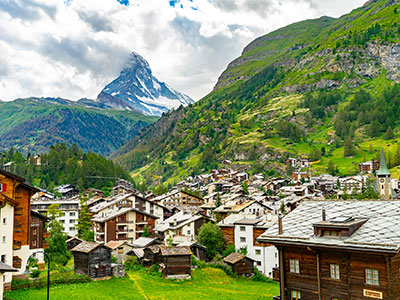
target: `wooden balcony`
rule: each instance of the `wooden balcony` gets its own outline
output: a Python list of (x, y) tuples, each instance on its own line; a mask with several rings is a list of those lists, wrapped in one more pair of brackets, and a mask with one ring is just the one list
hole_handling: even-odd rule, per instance
[(273, 280), (279, 282), (280, 280), (280, 272), (279, 267), (274, 268), (272, 270)]

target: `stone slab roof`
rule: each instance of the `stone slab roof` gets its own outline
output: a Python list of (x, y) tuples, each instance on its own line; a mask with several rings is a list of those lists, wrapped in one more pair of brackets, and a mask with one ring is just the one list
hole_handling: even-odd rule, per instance
[(18, 270), (2, 262), (0, 262), (0, 273), (9, 272), (17, 272)]
[(71, 251), (74, 252), (78, 252), (89, 253), (91, 252), (99, 246), (102, 244), (100, 244), (95, 242), (91, 242), (83, 241), (78, 245), (74, 247)]
[[(306, 201), (290, 213), (284, 217), (282, 221), (283, 229), (283, 234), (278, 234), (278, 224), (276, 224), (264, 232), (257, 240), (259, 241), (280, 243), (287, 244), (298, 244), (310, 246), (327, 246), (335, 248), (340, 248), (369, 251), (374, 250), (394, 252), (400, 248), (400, 201), (363, 201), (352, 200), (348, 201)], [(367, 218), (368, 220), (357, 230), (349, 237), (331, 238), (314, 236), (314, 231), (313, 224), (317, 223), (322, 221), (322, 209), (326, 210), (326, 219), (329, 220), (334, 218), (346, 216), (358, 219)]]
[(189, 246), (174, 246), (172, 247), (161, 247), (161, 254), (164, 256), (175, 256), (186, 255), (190, 255), (192, 254)]

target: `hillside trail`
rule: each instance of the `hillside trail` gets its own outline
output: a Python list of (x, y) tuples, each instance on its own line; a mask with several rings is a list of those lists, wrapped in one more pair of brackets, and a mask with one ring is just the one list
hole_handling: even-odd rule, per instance
[(146, 300), (150, 300), (149, 299), (146, 295), (144, 291), (140, 286), (137, 281), (134, 275), (133, 274), (129, 274), (129, 279), (131, 279), (133, 281), (139, 292)]

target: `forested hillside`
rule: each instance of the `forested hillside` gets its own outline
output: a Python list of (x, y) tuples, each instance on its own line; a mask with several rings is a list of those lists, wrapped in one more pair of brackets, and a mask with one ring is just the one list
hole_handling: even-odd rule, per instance
[(238, 168), (246, 168), (253, 172), (268, 172), (272, 168), (281, 172), (291, 172), (282, 165), (288, 156), (301, 156), (321, 161), (313, 166), (314, 172), (333, 172), (341, 174), (355, 173), (359, 162), (376, 157), (376, 150), (382, 146), (392, 151), (389, 160), (392, 167), (400, 163), (392, 157), (396, 151), (399, 126), (400, 40), (400, 6), (397, 0), (375, 0), (338, 19), (325, 17), (296, 23), (256, 39), (245, 48), (241, 56), (230, 64), (220, 77), (214, 91), (195, 104), (168, 114), (136, 138), (127, 143), (112, 157), (118, 163), (132, 171), (135, 176), (150, 183), (152, 174), (162, 175), (164, 180), (175, 181), (181, 177), (199, 173), (214, 168), (225, 158), (233, 160)]
[(74, 144), (69, 147), (62, 143), (50, 147), (47, 152), (40, 155), (41, 162), (40, 165), (35, 165), (34, 155), (23, 156), (20, 152), (16, 151), (12, 148), (6, 152), (0, 153), (0, 165), (11, 162), (10, 171), (24, 178), (29, 182), (39, 187), (52, 191), (54, 187), (64, 184), (71, 184), (77, 187), (81, 191), (90, 187), (109, 191), (114, 184), (117, 178), (131, 180), (129, 174), (121, 167), (116, 165), (111, 161), (102, 156), (92, 152), (85, 153)]
[(149, 117), (133, 111), (126, 111), (103, 108), (93, 101), (87, 100), (76, 102), (58, 98), (28, 98), (26, 99), (18, 99), (13, 101), (0, 103), (0, 150), (14, 147), (25, 154), (29, 152), (40, 153), (57, 143), (77, 144), (84, 152), (91, 151), (104, 155), (108, 155), (116, 150), (127, 141), (136, 136), (140, 129), (156, 121), (158, 117)]

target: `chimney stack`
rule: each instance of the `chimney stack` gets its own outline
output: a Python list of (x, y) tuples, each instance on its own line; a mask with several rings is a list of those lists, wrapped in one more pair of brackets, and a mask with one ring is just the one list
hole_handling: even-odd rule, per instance
[(324, 208), (322, 211), (322, 221), (326, 221), (326, 212)]
[(282, 221), (282, 217), (281, 213), (278, 217), (278, 234), (281, 235), (283, 234), (283, 228)]

